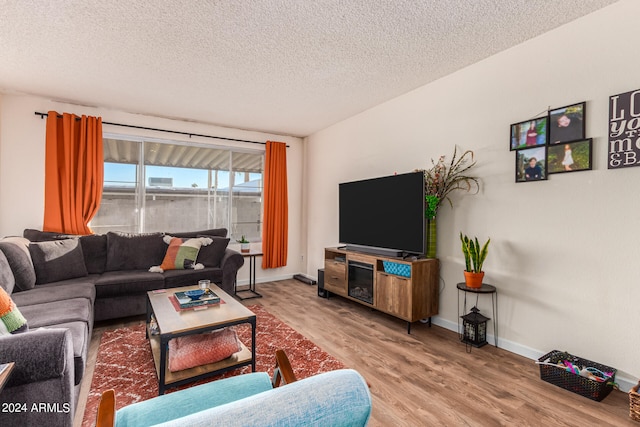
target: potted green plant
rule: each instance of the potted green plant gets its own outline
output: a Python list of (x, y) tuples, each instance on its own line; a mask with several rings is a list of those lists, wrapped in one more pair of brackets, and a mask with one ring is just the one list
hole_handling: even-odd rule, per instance
[(250, 242), (245, 238), (245, 234), (240, 237), (242, 238), (236, 241), (241, 244), (241, 251), (242, 253), (246, 253), (250, 252)]
[(482, 268), (485, 260), (488, 254), (489, 239), (481, 246), (477, 238), (471, 239), (460, 232), (460, 238), (462, 245), (462, 251), (465, 258), (465, 269), (464, 274), (467, 287), (476, 288), (481, 288), (484, 274)]

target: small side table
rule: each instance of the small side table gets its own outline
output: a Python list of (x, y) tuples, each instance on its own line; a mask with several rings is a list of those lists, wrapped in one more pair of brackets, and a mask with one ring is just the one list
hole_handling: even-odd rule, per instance
[[(256, 258), (264, 254), (260, 251), (252, 251), (241, 253), (242, 257), (249, 258), (249, 288), (238, 289), (237, 284), (237, 278), (234, 287), (234, 291), (235, 295), (238, 299), (243, 300), (255, 298), (260, 298), (263, 296), (256, 291)], [(241, 293), (248, 293), (249, 295), (244, 297)]]
[(461, 336), (460, 319), (461, 315), (460, 306), (460, 291), (464, 294), (463, 314), (467, 314), (467, 293), (476, 293), (476, 302), (475, 306), (477, 307), (479, 296), (481, 294), (491, 294), (492, 300), (492, 315), (495, 343), (496, 349), (498, 346), (497, 311), (498, 300), (496, 287), (492, 285), (483, 283), (480, 288), (473, 288), (467, 287), (465, 282), (457, 283), (458, 295), (458, 331)]
[(12, 371), (15, 366), (15, 362), (9, 362), (4, 364), (0, 364), (0, 392), (1, 392), (7, 382)]

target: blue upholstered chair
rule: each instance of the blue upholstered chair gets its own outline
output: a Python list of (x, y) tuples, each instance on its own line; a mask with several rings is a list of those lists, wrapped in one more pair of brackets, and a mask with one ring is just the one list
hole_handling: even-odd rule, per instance
[[(350, 369), (336, 370), (296, 381), (291, 370), (280, 359), (272, 380), (265, 372), (240, 375), (200, 385), (133, 404), (114, 412), (115, 402), (113, 389), (102, 394), (96, 427), (113, 426), (119, 427), (132, 426), (208, 426), (213, 425), (246, 427), (277, 426), (366, 426), (371, 412), (371, 398), (367, 384), (359, 373)], [(281, 380), (285, 385), (277, 388)]]

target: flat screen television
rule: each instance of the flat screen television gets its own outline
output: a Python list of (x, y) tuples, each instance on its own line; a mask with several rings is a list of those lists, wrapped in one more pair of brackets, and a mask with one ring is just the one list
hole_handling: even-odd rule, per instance
[(391, 256), (399, 256), (407, 254), (421, 255), (425, 253), (425, 193), (424, 176), (422, 172), (414, 172), (357, 181), (339, 183), (339, 241), (350, 249)]

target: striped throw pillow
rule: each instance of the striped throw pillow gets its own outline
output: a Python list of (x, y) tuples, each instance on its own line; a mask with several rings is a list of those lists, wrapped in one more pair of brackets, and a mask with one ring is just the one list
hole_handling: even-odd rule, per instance
[(21, 313), (9, 295), (4, 289), (0, 287), (0, 336), (5, 335), (14, 334), (27, 331), (28, 327), (27, 321)]

